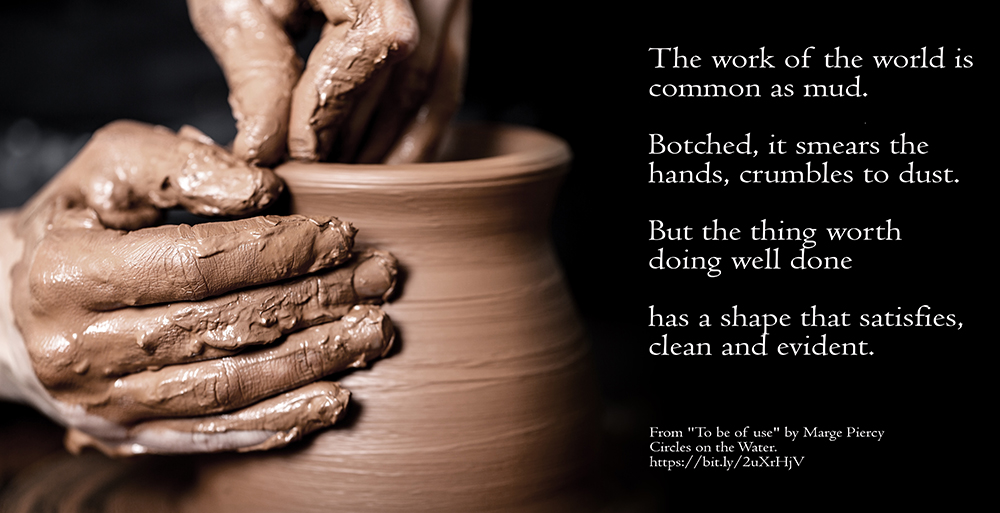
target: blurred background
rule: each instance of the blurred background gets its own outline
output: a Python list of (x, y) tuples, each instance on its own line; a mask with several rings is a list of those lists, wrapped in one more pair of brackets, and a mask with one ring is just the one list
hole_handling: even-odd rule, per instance
[[(18, 206), (78, 151), (92, 131), (115, 119), (135, 119), (176, 129), (189, 123), (222, 143), (231, 141), (236, 132), (226, 98), (228, 92), (220, 69), (191, 27), (184, 1), (57, 0), (43, 4), (5, 2), (0, 9), (0, 60), (6, 73), (0, 84), (0, 133), (3, 139), (0, 166), (0, 208)], [(545, 127), (553, 131), (572, 124), (552, 113), (555, 106), (540, 100), (558, 98), (563, 85), (553, 79), (572, 69), (567, 57), (552, 55), (549, 44), (561, 36), (546, 34), (555, 28), (542, 16), (515, 16), (505, 7), (476, 1), (467, 94), (462, 118), (504, 121)], [(318, 35), (314, 32), (299, 45), (306, 53)], [(536, 9), (546, 9), (544, 1)]]
[[(228, 89), (218, 65), (191, 26), (185, 2), (145, 0), (55, 0), (47, 3), (5, 2), (0, 9), (0, 131), (0, 208), (18, 208), (74, 156), (95, 130), (116, 119), (132, 119), (176, 129), (188, 123), (226, 145), (237, 133), (227, 99)], [(556, 207), (553, 234), (579, 305), (591, 328), (609, 406), (605, 422), (613, 432), (630, 439), (640, 432), (637, 407), (617, 407), (629, 386), (616, 378), (628, 374), (630, 355), (619, 350), (619, 322), (607, 319), (608, 293), (619, 295), (616, 277), (598, 269), (604, 258), (593, 250), (591, 236), (612, 230), (618, 222), (602, 213), (619, 201), (610, 196), (597, 205), (587, 192), (603, 188), (600, 173), (614, 139), (625, 135), (616, 132), (609, 138), (602, 122), (609, 112), (626, 113), (608, 104), (622, 84), (607, 77), (609, 63), (592, 54), (589, 14), (566, 2), (540, 1), (529, 6), (476, 0), (473, 5), (469, 61), (464, 103), (458, 119), (531, 125), (565, 137), (574, 149), (574, 167)], [(299, 53), (306, 55), (318, 36), (315, 30), (301, 41)], [(628, 483), (635, 470), (625, 472), (621, 482)], [(568, 77), (584, 77), (580, 83)]]
[[(955, 455), (944, 446), (927, 449), (923, 443), (949, 444), (956, 424), (975, 423), (986, 406), (986, 383), (969, 332), (977, 311), (969, 293), (982, 286), (980, 234), (992, 215), (985, 213), (987, 128), (974, 128), (988, 106), (983, 70), (991, 68), (975, 14), (961, 13), (957, 22), (933, 12), (916, 24), (803, 14), (796, 25), (783, 16), (731, 13), (739, 26), (720, 24), (722, 14), (708, 7), (698, 16), (675, 13), (669, 4), (653, 2), (586, 10), (576, 2), (474, 2), (466, 98), (459, 118), (527, 124), (567, 138), (576, 155), (553, 218), (553, 236), (576, 301), (591, 334), (604, 397), (605, 460), (609, 485), (648, 509), (682, 499), (704, 504), (745, 501), (744, 493), (769, 498), (804, 495), (853, 506), (868, 492), (882, 505), (954, 500), (938, 485), (952, 476), (945, 466), (924, 466), (928, 459)], [(236, 135), (222, 72), (191, 27), (184, 2), (145, 0), (4, 2), (0, 15), (0, 208), (18, 207), (69, 160), (97, 127), (125, 117), (176, 129), (189, 123), (222, 143)], [(888, 140), (902, 133), (932, 142), (932, 153), (919, 161), (926, 167), (960, 169), (961, 184), (953, 186), (729, 186), (649, 186), (649, 132), (675, 141), (712, 134), (719, 139), (740, 140), (750, 131), (761, 144), (768, 135), (803, 140)], [(961, 312), (967, 330), (839, 331), (839, 339), (871, 339), (878, 356), (866, 359), (698, 358), (652, 357), (646, 349), (664, 330), (648, 327), (649, 304), (661, 312), (718, 314), (738, 303), (759, 312), (797, 312), (817, 303), (827, 311), (880, 312), (932, 304), (935, 312)], [(720, 279), (707, 279), (703, 271), (651, 271), (646, 262), (663, 243), (648, 242), (648, 219), (699, 227), (713, 220), (746, 228), (764, 218), (799, 226), (876, 225), (890, 218), (906, 235), (900, 243), (856, 245), (819, 244), (823, 255), (852, 255), (858, 264), (852, 272), (724, 272)], [(885, 428), (895, 435), (877, 448), (816, 443), (797, 447), (813, 459), (800, 473), (668, 473), (648, 468), (648, 427), (809, 425)], [(761, 82), (766, 95), (772, 83), (849, 83), (860, 73), (868, 99), (651, 99), (645, 92), (652, 83)], [(676, 46), (703, 55), (761, 48), (781, 57), (817, 46), (816, 66), (811, 70), (680, 71), (654, 69), (647, 48)], [(869, 55), (872, 49), (909, 54), (923, 46), (976, 54), (973, 70), (822, 70), (817, 56), (837, 45), (846, 53)], [(751, 341), (760, 335), (757, 329), (689, 329), (670, 331), (684, 341)], [(732, 157), (711, 157), (712, 167), (802, 168), (804, 158), (786, 155), (752, 163)], [(719, 244), (695, 241), (686, 246), (695, 254), (761, 254), (767, 243)], [(874, 158), (826, 158), (836, 167), (897, 169), (907, 161), (884, 153)], [(660, 169), (700, 168), (708, 158), (655, 159)], [(781, 340), (797, 341), (810, 331), (788, 329)], [(903, 477), (900, 483), (888, 484), (886, 472)]]

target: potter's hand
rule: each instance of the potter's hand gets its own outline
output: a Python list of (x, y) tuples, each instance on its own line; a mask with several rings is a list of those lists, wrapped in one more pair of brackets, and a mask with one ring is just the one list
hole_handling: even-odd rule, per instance
[[(411, 0), (384, 0), (188, 0), (191, 21), (222, 67), (230, 88), (230, 102), (238, 129), (233, 153), (250, 162), (272, 164), (284, 157), (286, 145), (291, 158), (312, 161), (327, 157), (341, 161), (403, 163), (430, 159), (460, 101), (468, 34), (468, 0)], [(310, 54), (304, 73), (287, 31), (302, 27), (305, 16), (318, 13), (325, 19), (321, 38)]]
[(247, 166), (190, 129), (177, 134), (137, 123), (117, 122), (99, 131), (73, 161), (17, 215), (1, 218), (0, 325), (8, 331), (0, 335), (0, 396), (28, 402), (70, 427), (67, 446), (93, 445), (114, 454), (250, 450), (281, 446), (314, 429), (332, 424), (343, 411), (350, 393), (320, 378), (384, 355), (392, 341), (392, 327), (379, 308), (365, 303), (379, 303), (395, 284), (395, 261), (387, 254), (375, 252), (351, 256), (354, 228), (333, 218), (267, 216), (190, 226), (154, 226), (163, 207), (182, 206), (195, 213), (237, 215), (259, 210), (280, 193), (282, 184), (269, 170)]

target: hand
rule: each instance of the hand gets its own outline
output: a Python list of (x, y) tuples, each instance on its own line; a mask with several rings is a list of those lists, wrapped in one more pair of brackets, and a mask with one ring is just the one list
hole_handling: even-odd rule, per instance
[(0, 395), (28, 402), (70, 427), (67, 446), (94, 445), (112, 454), (158, 453), (264, 449), (284, 445), (308, 432), (332, 424), (343, 412), (350, 393), (322, 377), (385, 355), (393, 339), (392, 325), (377, 306), (393, 289), (397, 264), (386, 252), (352, 255), (354, 228), (334, 218), (268, 216), (196, 225), (156, 225), (161, 209), (178, 206), (200, 214), (241, 215), (261, 209), (281, 192), (281, 183), (270, 170), (247, 166), (188, 127), (178, 135), (166, 129), (119, 121), (99, 131), (68, 166), (17, 215), (1, 218), (0, 283), (0, 328)]
[[(468, 35), (468, 0), (411, 0), (376, 0), (309, 0), (308, 6), (304, 0), (187, 0), (194, 27), (219, 61), (230, 87), (230, 104), (239, 129), (232, 152), (250, 163), (272, 164), (284, 157), (286, 146), (291, 158), (312, 161), (334, 157), (330, 160), (399, 163), (432, 159), (445, 128), (460, 103)], [(305, 18), (318, 13), (325, 19), (321, 38), (311, 53), (304, 71), (288, 34), (303, 26)]]

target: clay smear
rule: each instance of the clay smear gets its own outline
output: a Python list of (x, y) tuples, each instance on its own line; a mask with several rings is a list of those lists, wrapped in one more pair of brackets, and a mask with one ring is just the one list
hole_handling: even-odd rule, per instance
[[(349, 394), (338, 388), (307, 388), (327, 376), (363, 365), (386, 354), (395, 334), (392, 325), (378, 306), (394, 290), (398, 265), (390, 254), (375, 250), (353, 253), (354, 227), (332, 216), (262, 216), (224, 222), (155, 226), (162, 208), (181, 206), (200, 213), (245, 214), (267, 205), (282, 187), (272, 172), (234, 159), (197, 131), (186, 129), (180, 134), (132, 122), (118, 122), (98, 132), (77, 157), (20, 213), (16, 231), (24, 249), (11, 274), (11, 303), (30, 369), (20, 369), (24, 382), (46, 391), (24, 397), (48, 403), (37, 406), (73, 427), (70, 445), (90, 444), (112, 453), (261, 449), (281, 445), (338, 419)], [(266, 411), (277, 424), (253, 424), (264, 417)], [(168, 417), (176, 422), (150, 425)], [(209, 425), (221, 427), (208, 437)]]

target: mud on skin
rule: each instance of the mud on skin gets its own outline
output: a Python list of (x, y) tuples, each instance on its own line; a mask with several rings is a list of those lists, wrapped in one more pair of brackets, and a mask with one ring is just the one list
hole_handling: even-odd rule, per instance
[(179, 206), (201, 214), (244, 215), (261, 209), (281, 192), (282, 184), (270, 170), (254, 167), (234, 158), (189, 127), (177, 135), (164, 128), (119, 121), (99, 131), (72, 162), (16, 216), (3, 214), (1, 232), (18, 243), (3, 252), (3, 317), (13, 316), (20, 333), (8, 333), (0, 357), (0, 393), (32, 404), (70, 427), (68, 447), (92, 445), (114, 454), (264, 449), (283, 445), (342, 417), (350, 392), (321, 378), (384, 356), (393, 342), (393, 326), (378, 306), (394, 288), (397, 270), (395, 259), (383, 251), (352, 252), (355, 228), (330, 216), (266, 216), (196, 225), (154, 226), (163, 208)]
[[(272, 165), (287, 157), (303, 161), (332, 160), (343, 162), (396, 163), (432, 160), (448, 123), (460, 104), (464, 79), (469, 17), (467, 0), (225, 0), (187, 0), (192, 23), (221, 66), (230, 88), (229, 102), (238, 125), (233, 154), (247, 162)], [(303, 67), (291, 40), (312, 18), (322, 21), (322, 36)]]

